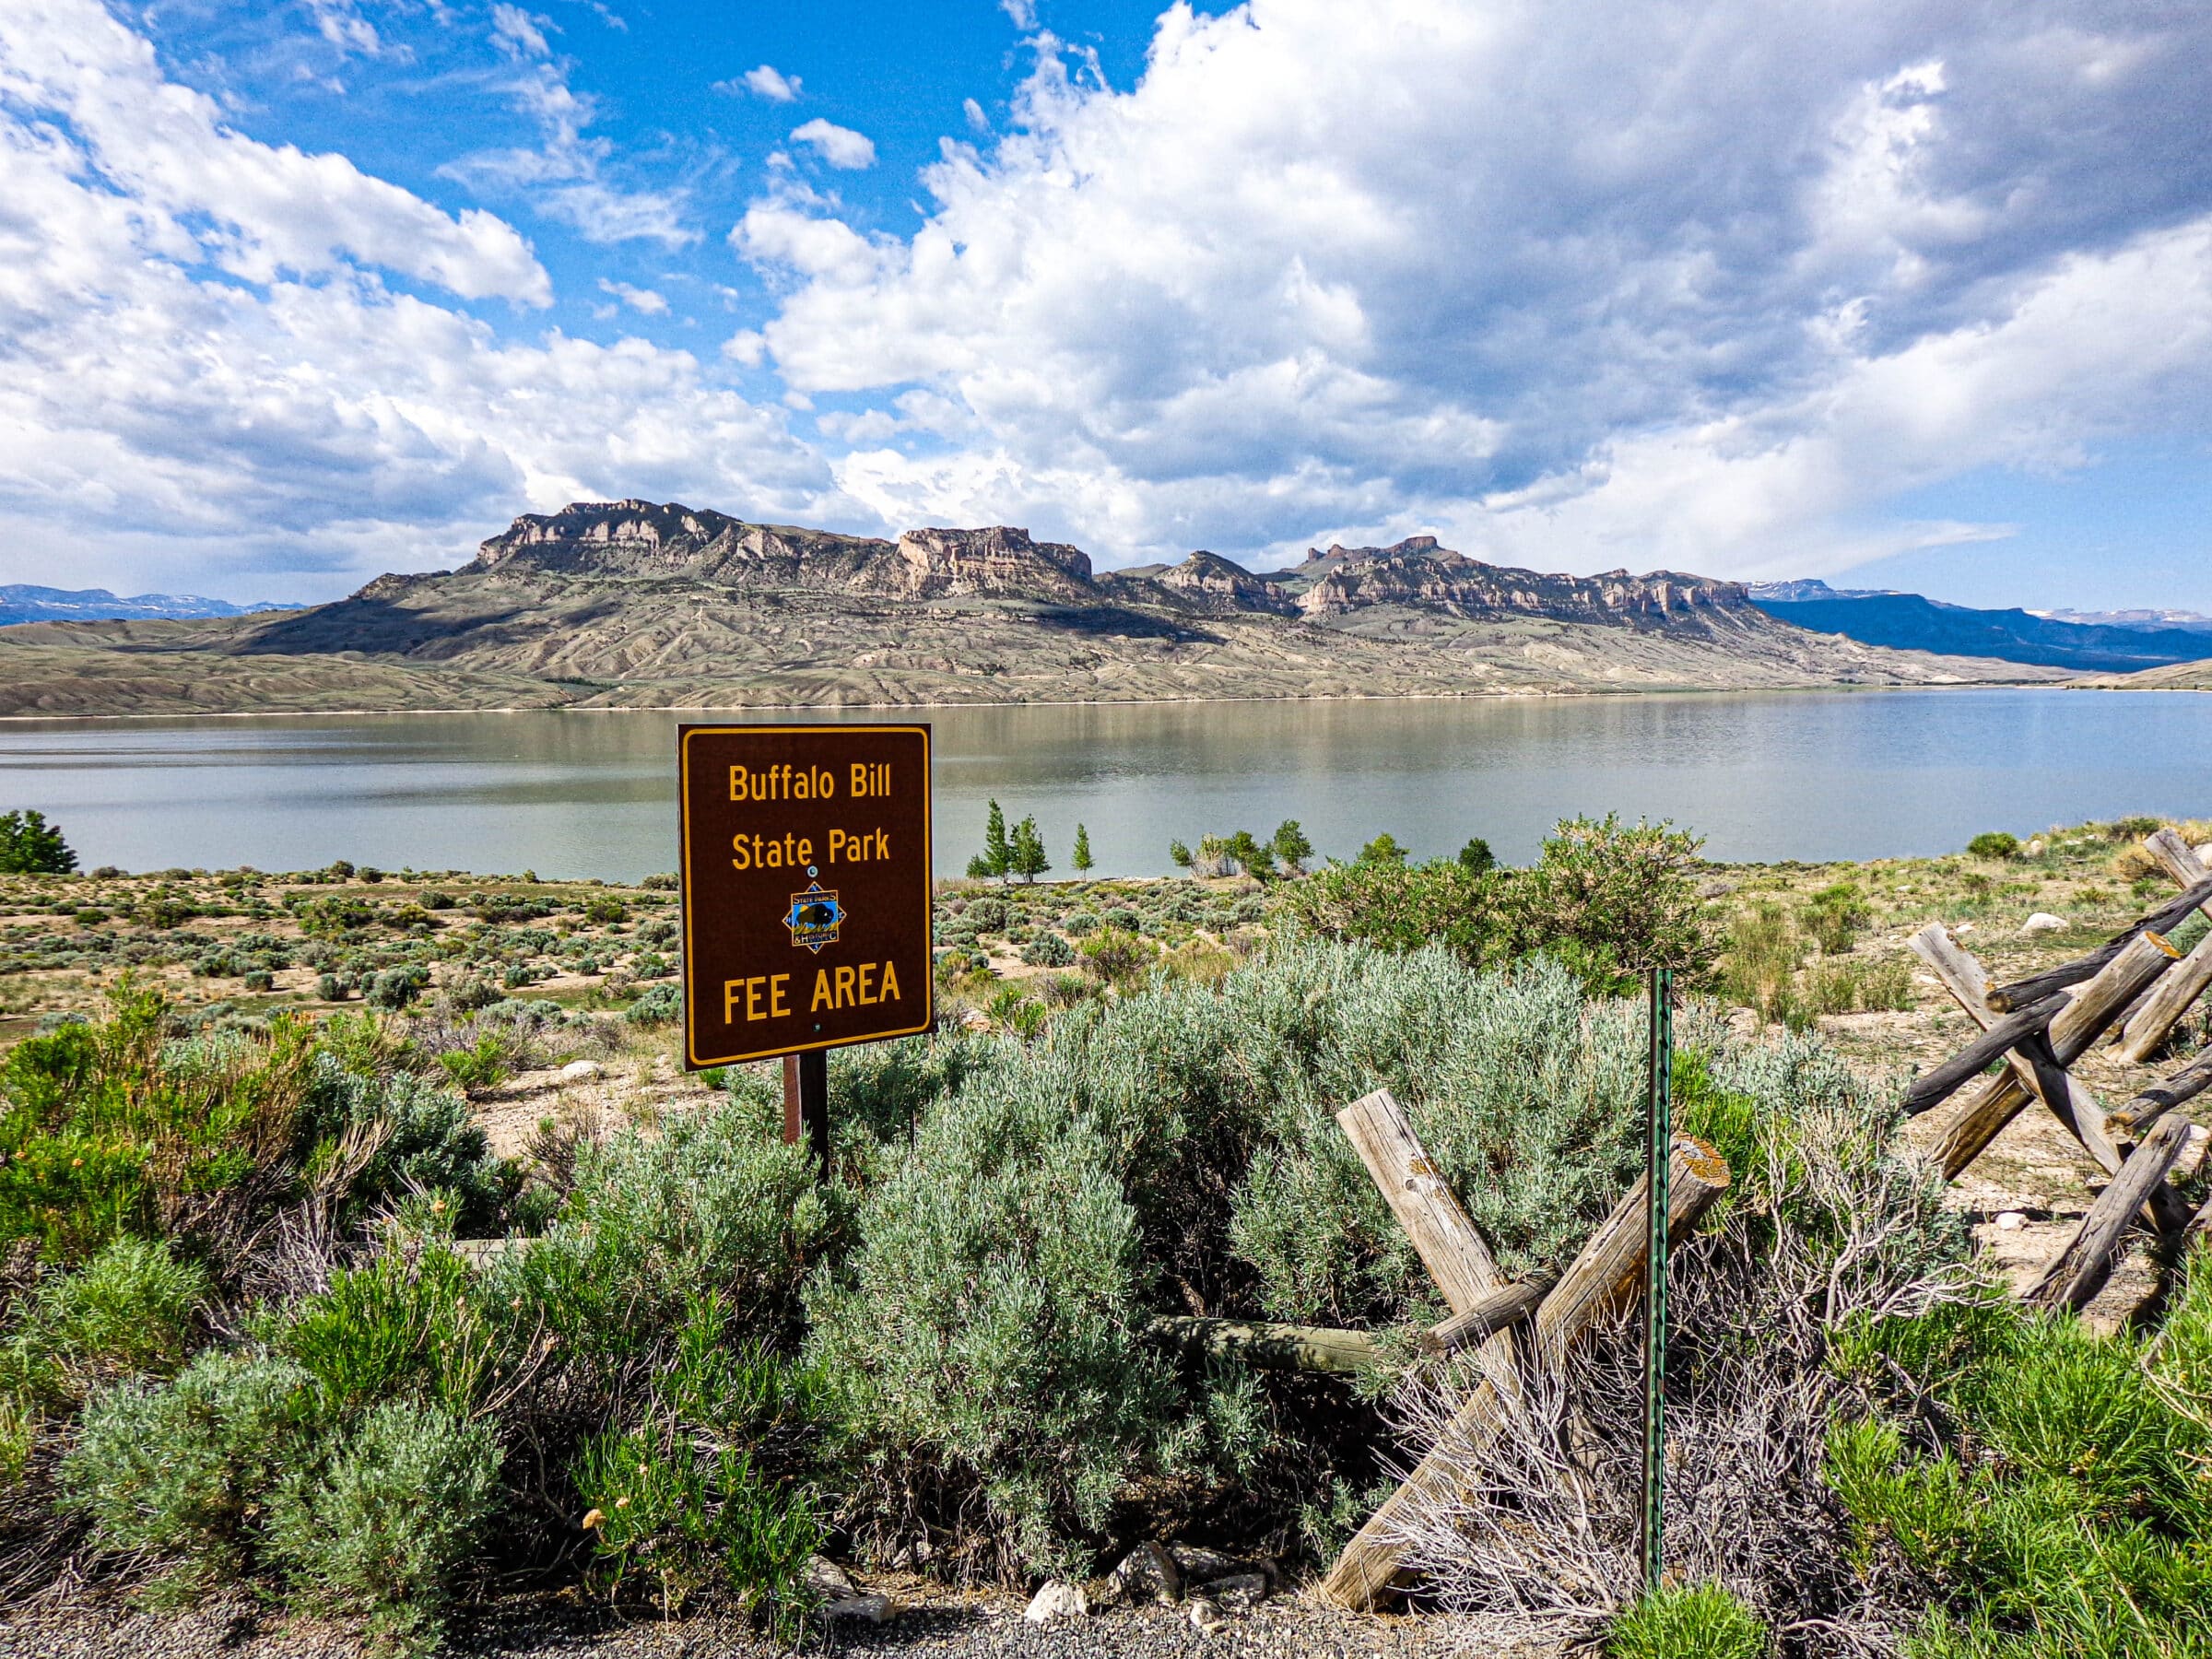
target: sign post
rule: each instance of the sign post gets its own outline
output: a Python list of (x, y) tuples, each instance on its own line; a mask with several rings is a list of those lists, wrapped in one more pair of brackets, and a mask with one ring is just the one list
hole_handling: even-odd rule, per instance
[(678, 787), (681, 839), (685, 1065), (689, 1071), (783, 1056), (787, 1140), (806, 1139), (828, 1168), (827, 1049), (925, 1031), (932, 1024), (930, 728), (925, 725), (696, 725), (678, 727)]
[(1646, 1158), (1647, 1225), (1645, 1322), (1643, 1335), (1643, 1507), (1641, 1531), (1641, 1564), (1646, 1593), (1657, 1592), (1662, 1583), (1664, 1522), (1664, 1422), (1669, 1245), (1668, 1231), (1668, 1185), (1672, 1156), (1671, 1111), (1671, 972), (1656, 967), (1650, 973), (1649, 1079)]

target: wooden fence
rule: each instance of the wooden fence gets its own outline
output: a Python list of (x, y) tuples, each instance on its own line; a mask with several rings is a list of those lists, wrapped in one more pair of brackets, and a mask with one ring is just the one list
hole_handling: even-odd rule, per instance
[[(1931, 1149), (1947, 1180), (1958, 1177), (2031, 1104), (2051, 1112), (2111, 1179), (2051, 1267), (2023, 1294), (2034, 1305), (2080, 1310), (2108, 1280), (2125, 1240), (2138, 1221), (2152, 1229), (2170, 1260), (2212, 1227), (2212, 1201), (2193, 1215), (2169, 1177), (2190, 1143), (2192, 1124), (2177, 1109), (2212, 1087), (2212, 1047), (2109, 1114), (2069, 1068), (2108, 1035), (2136, 1063), (2155, 1054), (2212, 982), (2212, 933), (2184, 956), (2165, 936), (2195, 910), (2212, 914), (2212, 873), (2177, 833), (2161, 830), (2143, 844), (2181, 891), (2101, 947), (2057, 969), (2002, 985), (1938, 923), (1909, 941), (1982, 1034), (1910, 1087), (1906, 1110), (1923, 1114), (1966, 1092)], [(1390, 1093), (1381, 1090), (1346, 1108), (1337, 1118), (1453, 1312), (1423, 1342), (1434, 1353), (1474, 1347), (1482, 1377), (1433, 1451), (1359, 1532), (1323, 1581), (1322, 1594), (1343, 1606), (1372, 1606), (1399, 1580), (1404, 1512), (1447, 1492), (1465, 1454), (1501, 1429), (1525, 1361), (1558, 1368), (1582, 1338), (1633, 1300), (1644, 1278), (1644, 1182), (1626, 1194), (1561, 1274), (1510, 1284)], [(1282, 1367), (1344, 1372), (1373, 1360), (1372, 1344), (1360, 1333), (1212, 1320), (1158, 1321), (1161, 1334)], [(1671, 1167), (1670, 1236), (1680, 1241), (1730, 1182), (1727, 1166), (1708, 1146), (1677, 1135)]]

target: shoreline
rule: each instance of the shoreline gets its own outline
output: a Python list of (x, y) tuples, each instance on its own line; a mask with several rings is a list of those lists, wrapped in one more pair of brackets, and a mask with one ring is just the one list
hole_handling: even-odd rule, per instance
[(1994, 679), (1912, 684), (1898, 682), (1762, 687), (1663, 687), (1647, 688), (1473, 690), (1462, 692), (1349, 693), (1317, 695), (932, 700), (890, 702), (618, 705), (577, 703), (422, 708), (358, 708), (322, 710), (229, 710), (149, 713), (76, 713), (0, 714), (0, 725), (165, 720), (177, 721), (451, 716), (477, 714), (704, 714), (735, 718), (753, 712), (872, 712), (918, 709), (987, 710), (1030, 708), (1100, 708), (1361, 702), (1460, 702), (1528, 700), (2001, 690), (2049, 690), (2201, 691), (2200, 688), (2087, 687), (2069, 681)]

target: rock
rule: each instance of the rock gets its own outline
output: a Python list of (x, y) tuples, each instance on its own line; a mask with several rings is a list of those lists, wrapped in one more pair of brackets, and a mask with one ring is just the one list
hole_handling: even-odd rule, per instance
[(1730, 895), (1739, 890), (1736, 883), (1724, 879), (1714, 878), (1701, 883), (1697, 890), (1700, 899), (1712, 899)]
[(1193, 1626), (1202, 1633), (1209, 1633), (1227, 1622), (1226, 1617), (1218, 1606), (1209, 1600), (1200, 1597), (1190, 1602), (1188, 1616)]
[(2026, 1225), (2026, 1217), (2018, 1211), (2007, 1211), (2001, 1213), (1994, 1218), (1994, 1225), (1998, 1230), (2010, 1232), (2019, 1230)]
[(893, 1609), (889, 1598), (882, 1594), (865, 1594), (843, 1597), (827, 1602), (820, 1610), (823, 1617), (830, 1619), (854, 1620), (870, 1624), (883, 1624), (890, 1618)]
[(1025, 1611), (1024, 1618), (1029, 1622), (1041, 1625), (1064, 1619), (1080, 1618), (1088, 1616), (1089, 1609), (1088, 1599), (1080, 1586), (1064, 1581), (1053, 1580), (1043, 1584), (1035, 1594)]
[(963, 1028), (970, 1030), (988, 1031), (992, 1027), (989, 1015), (979, 1009), (971, 1008), (964, 1011), (960, 1018), (960, 1023)]
[(1181, 1595), (1184, 1575), (1173, 1557), (1158, 1543), (1147, 1540), (1130, 1551), (1114, 1569), (1109, 1580), (1121, 1601), (1135, 1606), (1148, 1602), (1171, 1603)]
[(2042, 856), (2047, 850), (2046, 843), (2040, 838), (2035, 838), (2027, 842), (2022, 851), (2025, 857), (2035, 858)]
[(1237, 1613), (1249, 1611), (1265, 1598), (1270, 1584), (1266, 1575), (1258, 1571), (1229, 1575), (1208, 1583), (1197, 1593), (1198, 1596), (1212, 1603), (1225, 1612)]
[(584, 1082), (598, 1079), (603, 1074), (603, 1068), (595, 1062), (589, 1060), (577, 1060), (561, 1067), (558, 1077), (562, 1083)]
[(2025, 936), (2065, 930), (2068, 924), (2063, 918), (2047, 912), (2034, 912), (2028, 918), (2019, 930), (2021, 935)]
[(1169, 1553), (1181, 1570), (1186, 1583), (1204, 1583), (1237, 1572), (1240, 1563), (1222, 1552), (1203, 1547), (1179, 1544), (1169, 1547)]
[(1956, 935), (1971, 933), (1975, 930), (1975, 924), (1970, 922), (1958, 924), (1949, 930)]
[(803, 1582), (806, 1589), (825, 1602), (831, 1602), (857, 1596), (860, 1593), (847, 1573), (836, 1564), (818, 1555), (810, 1558), (803, 1573)]

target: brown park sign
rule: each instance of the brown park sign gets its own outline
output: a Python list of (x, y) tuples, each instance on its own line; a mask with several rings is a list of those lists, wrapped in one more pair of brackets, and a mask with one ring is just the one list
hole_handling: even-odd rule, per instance
[(924, 725), (770, 725), (679, 726), (686, 1063), (696, 1069), (924, 1031), (932, 1023), (930, 727)]

